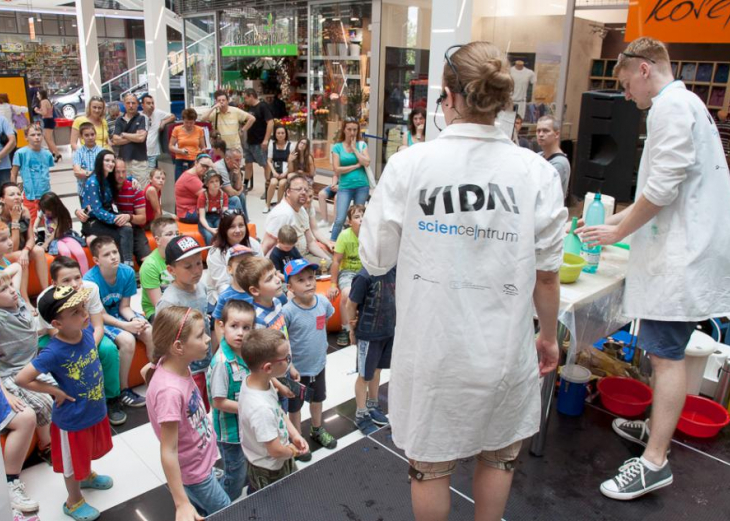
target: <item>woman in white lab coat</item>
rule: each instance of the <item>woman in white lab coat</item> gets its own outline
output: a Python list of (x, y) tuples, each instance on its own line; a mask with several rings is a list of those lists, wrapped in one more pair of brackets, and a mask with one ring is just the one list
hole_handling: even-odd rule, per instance
[[(509, 494), (513, 467), (521, 442), (539, 429), (540, 401), (538, 376), (555, 368), (558, 357), (556, 327), (559, 298), (558, 270), (562, 262), (563, 228), (567, 217), (558, 173), (542, 157), (517, 146), (493, 124), (497, 113), (509, 103), (513, 85), (506, 59), (494, 45), (475, 41), (448, 55), (443, 74), (441, 104), (448, 127), (428, 146), (410, 148), (391, 157), (365, 215), (360, 234), (360, 255), (364, 267), (373, 275), (382, 275), (397, 264), (397, 317), (389, 401), (394, 443), (405, 451), (411, 463), (413, 509), (417, 521), (446, 521), (450, 507), (449, 477), (458, 459), (479, 456), (474, 481), (477, 520), (500, 520)], [(533, 297), (541, 327), (536, 351), (533, 326)]]

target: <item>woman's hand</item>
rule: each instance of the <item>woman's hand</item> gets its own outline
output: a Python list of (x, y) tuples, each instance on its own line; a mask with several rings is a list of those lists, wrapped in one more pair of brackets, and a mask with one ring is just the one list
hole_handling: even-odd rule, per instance
[(121, 227), (126, 225), (130, 223), (131, 221), (131, 216), (127, 214), (120, 214), (115, 217), (114, 222), (116, 226)]
[(10, 213), (12, 222), (15, 223), (19, 222), (22, 216), (22, 212), (23, 208), (21, 204), (17, 204), (10, 207)]

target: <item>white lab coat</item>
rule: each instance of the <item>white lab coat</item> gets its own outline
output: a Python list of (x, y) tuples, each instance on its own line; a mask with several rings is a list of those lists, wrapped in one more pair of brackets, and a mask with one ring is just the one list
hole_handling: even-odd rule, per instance
[[(494, 127), (472, 124), (451, 125), (434, 141), (415, 145), (391, 157), (368, 207), (360, 231), (360, 257), (365, 268), (372, 274), (381, 276), (397, 264), (396, 304), (397, 319), (388, 402), (394, 441), (412, 459), (429, 462), (448, 461), (503, 447), (536, 433), (539, 427), (540, 402), (537, 359), (534, 341), (532, 297), (537, 270), (556, 271), (562, 263), (562, 246), (566, 217), (559, 175), (548, 162), (526, 149), (514, 145), (507, 136)], [(460, 197), (461, 186), (483, 190), (483, 199), (473, 193)]]
[(701, 100), (679, 81), (675, 81), (653, 98), (647, 121), (647, 136), (640, 164), (637, 189), (637, 199), (642, 193), (649, 202), (663, 207), (654, 218), (634, 233), (627, 272), (624, 311), (628, 317), (668, 321), (700, 321), (711, 317), (730, 315), (730, 176), (716, 125)]

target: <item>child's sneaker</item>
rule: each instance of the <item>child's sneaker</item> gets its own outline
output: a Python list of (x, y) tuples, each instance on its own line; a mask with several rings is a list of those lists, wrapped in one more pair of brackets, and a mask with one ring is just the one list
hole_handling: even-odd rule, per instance
[(107, 411), (110, 425), (117, 426), (124, 424), (127, 419), (127, 414), (123, 411), (120, 397), (116, 397), (107, 401)]
[(319, 444), (325, 448), (330, 449), (334, 449), (337, 445), (337, 440), (329, 433), (322, 427), (316, 429), (312, 427), (310, 430), (310, 435), (311, 439)]
[(8, 482), (8, 487), (10, 498), (11, 507), (16, 510), (24, 513), (27, 512), (34, 512), (38, 510), (39, 506), (38, 502), (28, 497), (25, 492), (25, 484), (18, 479), (13, 480), (15, 481)]
[(311, 451), (307, 451), (307, 452), (302, 454), (298, 454), (298, 455), (294, 457), (295, 461), (308, 462), (312, 460), (312, 455)]
[(389, 419), (385, 413), (382, 410), (379, 405), (372, 408), (368, 408), (368, 412), (370, 416), (373, 423), (379, 426), (384, 426), (389, 424)]
[(144, 407), (146, 404), (146, 399), (142, 396), (137, 393), (130, 388), (122, 390), (120, 397), (123, 404), (128, 407), (137, 408)]
[(355, 423), (357, 427), (364, 435), (368, 435), (372, 434), (378, 430), (378, 428), (372, 420), (370, 414), (366, 414), (366, 415), (359, 417), (356, 416)]
[(106, 490), (112, 488), (113, 484), (113, 479), (109, 476), (103, 475), (99, 475), (95, 472), (92, 471), (90, 475), (84, 480), (80, 481), (80, 488), (85, 489), (89, 489)]
[(78, 503), (69, 508), (64, 502), (63, 507), (63, 513), (77, 521), (94, 521), (100, 517), (100, 511), (86, 503), (85, 499), (81, 499)]

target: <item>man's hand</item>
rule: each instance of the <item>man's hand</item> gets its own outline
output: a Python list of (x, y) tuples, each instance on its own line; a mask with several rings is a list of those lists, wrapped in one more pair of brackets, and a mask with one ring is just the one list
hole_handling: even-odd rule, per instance
[(582, 242), (586, 244), (589, 247), (593, 247), (597, 245), (605, 246), (614, 244), (621, 241), (623, 239), (618, 232), (618, 226), (610, 225), (601, 225), (595, 226), (583, 227), (576, 229), (576, 233), (581, 237)]
[(114, 222), (116, 226), (121, 227), (131, 222), (131, 216), (127, 214), (120, 214), (115, 217)]
[(556, 339), (548, 340), (539, 335), (536, 343), (536, 347), (539, 358), (539, 372), (540, 376), (544, 376), (555, 370), (557, 368), (559, 353), (558, 345)]

